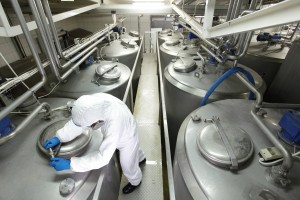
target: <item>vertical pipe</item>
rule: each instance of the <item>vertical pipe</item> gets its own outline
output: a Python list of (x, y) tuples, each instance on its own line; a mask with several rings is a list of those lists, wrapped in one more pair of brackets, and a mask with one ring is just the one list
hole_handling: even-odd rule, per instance
[(252, 10), (256, 9), (257, 0), (252, 0), (250, 5), (249, 9)]
[(234, 3), (234, 0), (230, 0), (230, 1), (227, 14), (226, 18), (226, 22), (230, 20), (230, 18), (232, 11)]
[(57, 31), (53, 20), (52, 15), (48, 1), (49, 0), (42, 0), (42, 1), (44, 8), (45, 12), (47, 16), (52, 33), (53, 37), (56, 47), (58, 53), (61, 59), (62, 58), (63, 58), (62, 50), (60, 44), (59, 40), (58, 39)]
[[(56, 66), (60, 67), (60, 62), (57, 56), (57, 52), (56, 52), (52, 37), (49, 26), (48, 25), (44, 11), (40, 0), (34, 0), (33, 1), (35, 1), (36, 7), (38, 9), (40, 16), (41, 21), (44, 27), (46, 35), (48, 39), (50, 48), (54, 59), (56, 63)], [(28, 0), (31, 1), (32, 1), (32, 0)]]
[(47, 40), (50, 39), (46, 37), (46, 35), (45, 30), (41, 21), (41, 16), (38, 14), (37, 9), (35, 3), (35, 2), (30, 0), (29, 3), (31, 9), (37, 25), (39, 31), (43, 42), (46, 50), (46, 52), (50, 61), (52, 70), (59, 81), (60, 79), (60, 75), (57, 69), (55, 61), (53, 57), (54, 56), (51, 51), (50, 47), (48, 45), (51, 41)]
[(234, 18), (237, 18), (239, 16), (241, 7), (243, 0), (238, 0), (237, 3), (236, 9), (234, 15), (233, 19)]
[(229, 20), (231, 20), (235, 17), (234, 16), (237, 6), (239, 0), (234, 0), (232, 11), (230, 16)]

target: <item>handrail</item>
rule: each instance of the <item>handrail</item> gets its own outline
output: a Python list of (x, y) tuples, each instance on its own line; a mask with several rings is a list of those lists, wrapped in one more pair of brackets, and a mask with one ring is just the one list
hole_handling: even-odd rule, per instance
[(159, 72), (159, 78), (160, 82), (161, 100), (162, 108), (163, 120), (164, 136), (165, 142), (166, 156), (167, 162), (166, 160), (167, 168), (168, 181), (169, 187), (169, 199), (171, 200), (175, 200), (175, 192), (174, 183), (173, 172), (170, 147), (170, 143), (168, 129), (168, 125), (167, 118), (165, 101), (164, 88), (162, 75), (162, 71), (160, 59), (160, 55), (158, 39), (157, 40), (156, 44), (157, 46), (158, 64), (160, 65), (158, 66)]

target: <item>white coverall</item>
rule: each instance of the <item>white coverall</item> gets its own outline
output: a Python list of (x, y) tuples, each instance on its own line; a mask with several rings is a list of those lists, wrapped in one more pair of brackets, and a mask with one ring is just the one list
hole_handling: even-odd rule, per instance
[(72, 140), (82, 133), (85, 130), (94, 123), (100, 120), (105, 122), (101, 127), (101, 131), (103, 134), (103, 141), (99, 148), (99, 151), (80, 157), (72, 157), (70, 165), (72, 171), (78, 172), (82, 172), (100, 168), (108, 164), (116, 149), (118, 149), (120, 153), (120, 162), (124, 174), (132, 185), (138, 185), (142, 179), (142, 174), (138, 163), (145, 158), (144, 152), (140, 149), (138, 136), (137, 132), (136, 123), (130, 111), (124, 103), (117, 98), (105, 93), (99, 93), (91, 95), (85, 95), (76, 100), (72, 109), (72, 119), (68, 122), (67, 122), (63, 128), (57, 131), (57, 136), (61, 142), (67, 142)]

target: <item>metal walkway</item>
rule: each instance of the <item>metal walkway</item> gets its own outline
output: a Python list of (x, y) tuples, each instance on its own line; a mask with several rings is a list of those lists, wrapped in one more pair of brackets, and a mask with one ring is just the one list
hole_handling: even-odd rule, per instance
[(122, 176), (121, 184), (119, 194), (119, 200), (163, 200), (163, 189), (162, 166), (161, 143), (161, 133), (159, 123), (159, 91), (158, 87), (157, 64), (156, 54), (148, 54), (144, 53), (141, 71), (141, 74), (138, 87), (134, 110), (134, 116), (138, 126), (140, 145), (145, 153), (147, 160), (146, 165), (142, 167), (143, 177), (141, 186), (130, 194), (125, 195), (122, 193), (122, 189), (128, 182), (126, 177)]

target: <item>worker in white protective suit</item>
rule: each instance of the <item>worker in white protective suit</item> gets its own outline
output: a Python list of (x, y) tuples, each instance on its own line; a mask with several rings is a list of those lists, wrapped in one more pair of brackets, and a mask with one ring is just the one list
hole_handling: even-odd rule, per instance
[(139, 164), (144, 164), (146, 161), (145, 155), (139, 146), (139, 142), (136, 124), (133, 116), (127, 106), (117, 98), (105, 93), (97, 93), (99, 94), (87, 95), (82, 96), (75, 101), (72, 110), (72, 117), (70, 121), (66, 123), (64, 127), (57, 131), (56, 137), (49, 139), (43, 144), (46, 149), (52, 148), (61, 142), (64, 143), (72, 140), (81, 134), (85, 129), (97, 129), (101, 127), (101, 131), (103, 134), (103, 141), (99, 148), (99, 151), (80, 157), (73, 157), (69, 160), (61, 158), (51, 158), (49, 164), (54, 167), (57, 171), (69, 169), (75, 172), (83, 172), (100, 168), (108, 164), (116, 149), (118, 149), (120, 153), (120, 161), (123, 173), (127, 178), (129, 182), (123, 189), (124, 194), (130, 193), (141, 184), (142, 174)]

